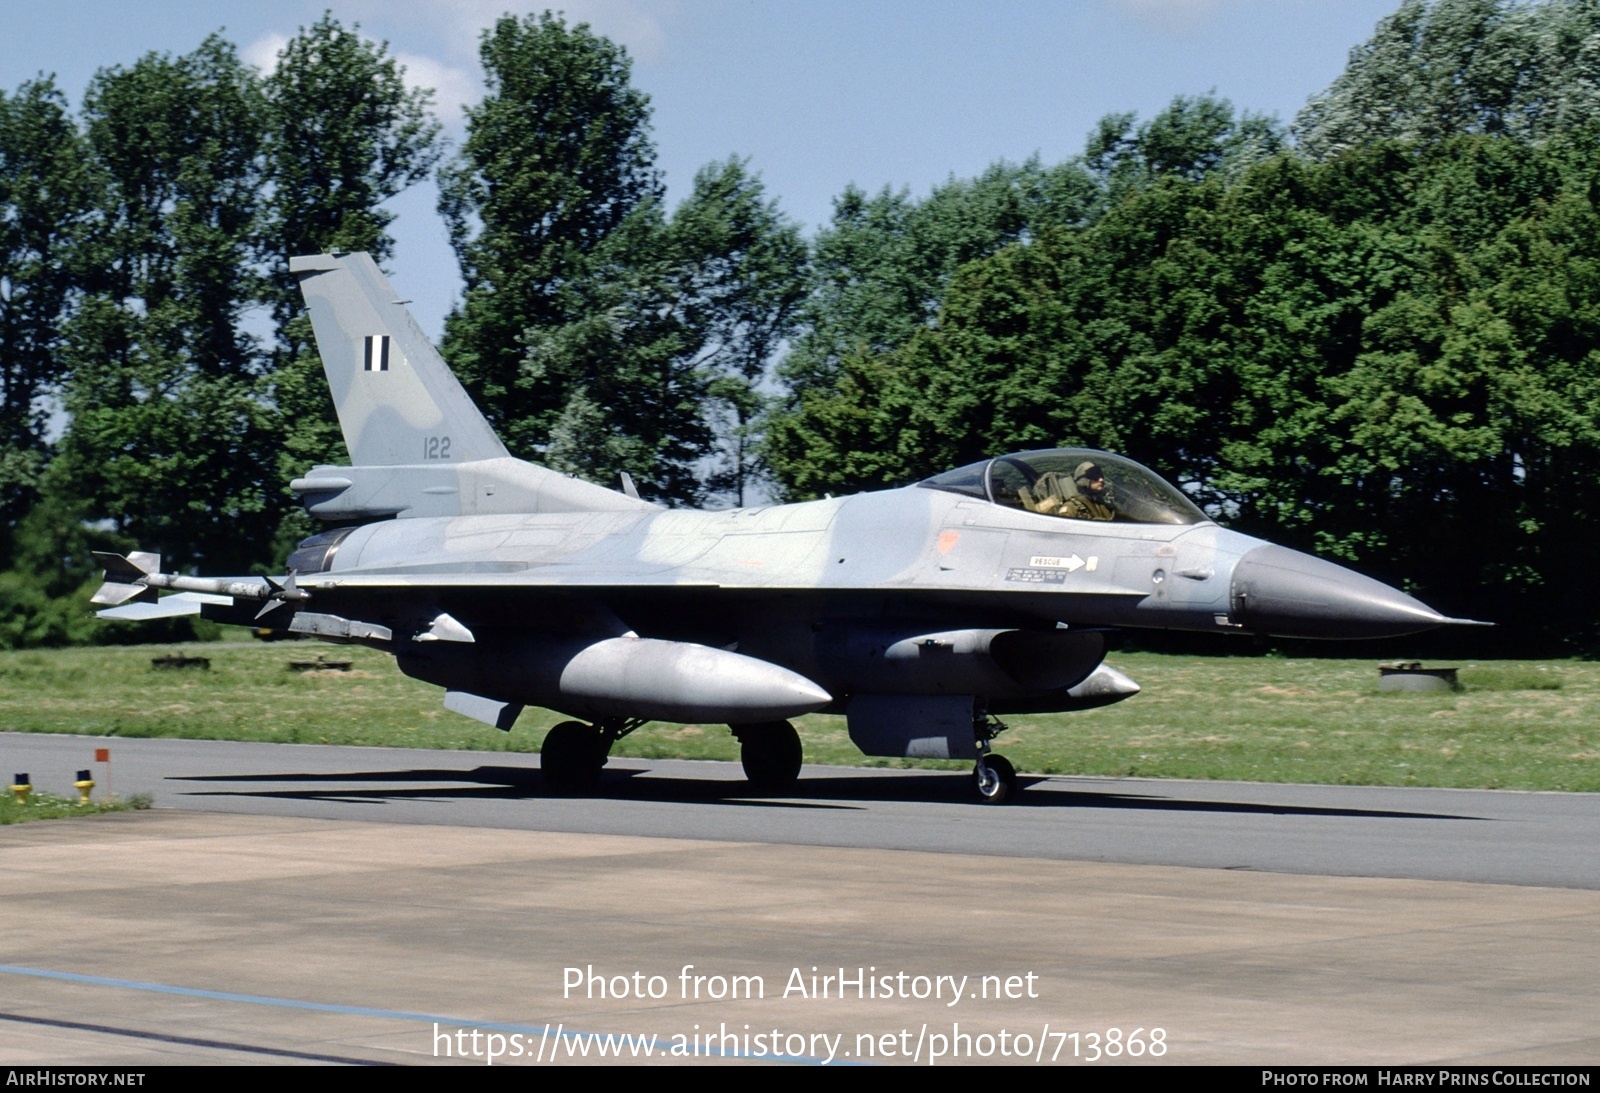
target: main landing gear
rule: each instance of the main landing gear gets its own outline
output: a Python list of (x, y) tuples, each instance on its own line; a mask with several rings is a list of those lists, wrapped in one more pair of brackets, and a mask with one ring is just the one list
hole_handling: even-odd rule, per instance
[(541, 747), (540, 767), (546, 784), (556, 792), (571, 793), (587, 792), (594, 789), (614, 743), (645, 723), (643, 719), (620, 719), (591, 725), (576, 721), (561, 722), (549, 730)]
[[(561, 722), (549, 730), (541, 748), (541, 769), (547, 785), (557, 792), (580, 793), (594, 790), (613, 744), (645, 723), (641, 718), (586, 724), (575, 721)], [(804, 755), (799, 735), (788, 720), (729, 726), (741, 746), (741, 764), (752, 789), (764, 792), (778, 792), (791, 788), (798, 779)], [(1006, 726), (982, 711), (974, 718), (973, 730), (978, 757), (972, 775), (973, 787), (981, 802), (1000, 805), (1020, 792), (1015, 768), (1006, 758), (991, 752), (991, 741)]]
[(752, 788), (766, 792), (780, 791), (790, 787), (798, 780), (803, 758), (802, 745), (797, 732), (788, 720), (729, 726), (741, 746), (741, 763)]
[(1014, 797), (1019, 791), (1015, 769), (1005, 757), (991, 753), (991, 740), (1007, 726), (985, 713), (979, 713), (974, 719), (974, 736), (978, 755), (972, 778), (975, 791), (983, 803), (1000, 804)]
[[(542, 745), (540, 765), (546, 785), (560, 793), (582, 793), (594, 790), (613, 744), (647, 722), (641, 718), (587, 724), (576, 721), (561, 722), (549, 730)], [(740, 745), (743, 768), (752, 788), (768, 793), (789, 788), (798, 780), (803, 758), (801, 740), (788, 720), (729, 726)]]

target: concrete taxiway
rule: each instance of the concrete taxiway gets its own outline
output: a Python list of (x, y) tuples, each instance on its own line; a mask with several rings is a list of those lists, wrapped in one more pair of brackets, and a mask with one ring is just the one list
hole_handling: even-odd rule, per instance
[[(601, 1050), (704, 1063), (780, 1054), (799, 1062), (914, 1062), (1123, 1061), (1198, 1063), (1584, 1064), (1600, 1058), (1594, 967), (1600, 957), (1600, 892), (1586, 867), (1600, 805), (1582, 796), (1363, 790), (1058, 780), (1032, 787), (1025, 808), (967, 805), (958, 777), (809, 770), (806, 798), (741, 799), (730, 770), (707, 789), (701, 764), (639, 763), (609, 777), (598, 800), (547, 797), (508, 756), (112, 740), (115, 788), (133, 793), (153, 770), (157, 803), (181, 808), (0, 829), (4, 1002), (0, 1007), (0, 1063), (139, 1065), (187, 1062), (457, 1062), (500, 1051), (499, 1065), (602, 1061)], [(45, 766), (107, 741), (0, 736), (3, 763), (46, 785)], [(1576, 838), (1572, 876), (1514, 865)], [(1501, 882), (1419, 878), (1407, 860), (1471, 859), (1456, 871)], [(1210, 847), (1196, 864), (1145, 861), (1165, 830), (1177, 858)], [(1100, 830), (1121, 826), (1136, 836), (1112, 854)], [(1270, 871), (1273, 854), (1299, 859), (1300, 871)], [(662, 830), (670, 813), (693, 833)], [(1386, 857), (1368, 845), (1409, 844)]]

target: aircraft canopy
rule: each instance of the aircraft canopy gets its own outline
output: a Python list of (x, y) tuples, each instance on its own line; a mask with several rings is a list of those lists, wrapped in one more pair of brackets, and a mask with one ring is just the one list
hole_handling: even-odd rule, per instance
[(948, 471), (918, 483), (922, 487), (964, 494), (1013, 508), (1066, 519), (1185, 525), (1208, 521), (1208, 517), (1177, 489), (1146, 468), (1124, 457), (1088, 449), (1067, 448), (1007, 454)]

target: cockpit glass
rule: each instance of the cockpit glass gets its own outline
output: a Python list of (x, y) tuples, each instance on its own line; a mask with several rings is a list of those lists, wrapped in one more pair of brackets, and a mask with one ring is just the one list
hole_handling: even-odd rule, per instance
[(991, 460), (984, 460), (963, 467), (948, 471), (919, 483), (919, 485), (942, 490), (964, 494), (987, 500), (985, 489), (985, 476)]
[(949, 471), (921, 482), (920, 486), (975, 496), (1009, 507), (1063, 519), (1157, 524), (1191, 524), (1209, 519), (1181, 492), (1144, 467), (1123, 457), (1087, 449), (1057, 449), (1010, 454)]

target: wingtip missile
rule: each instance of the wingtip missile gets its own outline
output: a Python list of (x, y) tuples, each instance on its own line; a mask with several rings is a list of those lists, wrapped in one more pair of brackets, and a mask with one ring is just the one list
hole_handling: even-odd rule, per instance
[(281, 581), (266, 577), (244, 578), (200, 578), (160, 572), (161, 555), (148, 552), (133, 552), (126, 556), (107, 552), (95, 552), (94, 556), (105, 570), (106, 581), (91, 599), (94, 604), (111, 608), (131, 603), (153, 604), (157, 602), (160, 589), (200, 594), (214, 598), (210, 602), (235, 601), (267, 602), (262, 614), (284, 603), (303, 604), (311, 599), (311, 594), (297, 585), (293, 574)]

